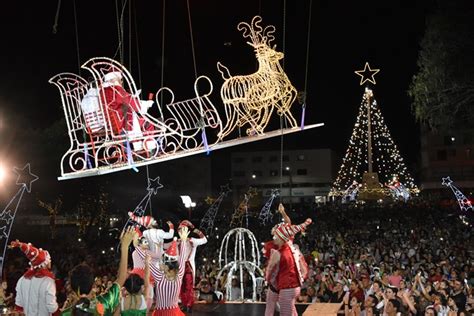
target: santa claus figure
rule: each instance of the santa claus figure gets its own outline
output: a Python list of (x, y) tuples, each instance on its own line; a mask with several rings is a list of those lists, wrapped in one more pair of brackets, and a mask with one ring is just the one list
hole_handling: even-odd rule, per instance
[(299, 225), (293, 225), (286, 223), (280, 224), (273, 229), (274, 246), (266, 246), (270, 253), (265, 278), (270, 287), (269, 296), (274, 298), (267, 301), (267, 305), (265, 313), (266, 316), (273, 316), (276, 298), (280, 306), (280, 316), (294, 316), (298, 315), (294, 305), (296, 299), (300, 293), (300, 288), (308, 274), (308, 267), (298, 247), (292, 243), (292, 240), (297, 233), (305, 230), (308, 225), (313, 221), (308, 218), (305, 222)]
[[(103, 79), (101, 92), (102, 101), (108, 114), (111, 129), (115, 135), (120, 135), (125, 132), (130, 139), (137, 138), (143, 136), (142, 131), (153, 131), (154, 127), (146, 123), (144, 119), (139, 117), (137, 113), (145, 114), (152, 105), (153, 101), (139, 100), (138, 95), (132, 95), (123, 88), (123, 80), (122, 73), (118, 71), (114, 71), (106, 74)], [(134, 150), (142, 149), (143, 145), (140, 141), (133, 142)], [(147, 149), (153, 149), (148, 147), (154, 145), (154, 142), (147, 142)]]
[(19, 248), (26, 256), (30, 262), (30, 267), (26, 272), (19, 280), (16, 286), (16, 297), (15, 299), (16, 309), (27, 315), (39, 315), (43, 316), (51, 315), (58, 310), (58, 305), (56, 299), (56, 291), (55, 278), (51, 270), (51, 257), (47, 251), (35, 247), (29, 243), (24, 243), (17, 240), (11, 243), (10, 248)]
[[(188, 250), (187, 248), (188, 244), (186, 241), (188, 238), (189, 231), (187, 227), (184, 227), (179, 230), (180, 241), (181, 240), (179, 254), (178, 251), (178, 246), (175, 238), (164, 254), (162, 262), (159, 266), (154, 265), (150, 265), (150, 271), (155, 281), (156, 299), (156, 308), (152, 316), (184, 316), (178, 305), (179, 296), (185, 271), (186, 261)], [(143, 250), (140, 248), (135, 248), (138, 254), (144, 261), (146, 255), (148, 252)]]

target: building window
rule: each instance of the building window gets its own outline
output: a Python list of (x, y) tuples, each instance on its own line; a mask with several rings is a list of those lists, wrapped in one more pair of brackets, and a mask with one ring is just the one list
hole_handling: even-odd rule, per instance
[(278, 157), (276, 156), (270, 156), (269, 158), (269, 162), (277, 162), (278, 161)]
[(284, 162), (288, 162), (290, 160), (288, 155), (283, 155), (283, 160)]
[(305, 156), (302, 154), (300, 155), (298, 155), (297, 158), (298, 161), (304, 161), (305, 160)]
[(245, 160), (245, 158), (243, 157), (235, 157), (234, 159), (234, 163), (243, 163)]
[(270, 170), (270, 176), (274, 177), (279, 175), (279, 174), (278, 170)]
[(262, 162), (262, 157), (260, 156), (254, 156), (256, 157), (252, 157), (252, 162), (254, 163), (258, 163)]
[(283, 171), (282, 169), (282, 174), (285, 176), (289, 176), (290, 174), (290, 170), (288, 170), (284, 169)]
[(307, 169), (297, 169), (297, 175), (307, 175)]
[(238, 177), (244, 177), (245, 175), (245, 171), (239, 170), (233, 172), (233, 176)]
[(469, 160), (474, 159), (474, 156), (472, 151), (469, 147), (469, 149), (466, 149), (466, 159)]
[(447, 151), (445, 150), (438, 150), (437, 153), (437, 160), (442, 161), (446, 161), (447, 159)]

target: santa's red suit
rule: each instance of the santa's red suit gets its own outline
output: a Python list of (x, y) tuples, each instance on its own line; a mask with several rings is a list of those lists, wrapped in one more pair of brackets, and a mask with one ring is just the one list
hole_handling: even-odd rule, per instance
[[(126, 133), (128, 137), (132, 139), (142, 137), (144, 132), (153, 132), (155, 128), (143, 116), (153, 104), (152, 100), (145, 101), (139, 100), (138, 95), (132, 95), (125, 90), (120, 82), (122, 78), (121, 72), (110, 72), (105, 75), (103, 81), (100, 94), (102, 102), (105, 108), (104, 111), (109, 122), (109, 127), (112, 132), (116, 136)], [(132, 142), (134, 149), (139, 151), (144, 145), (147, 150), (156, 148), (155, 141), (148, 140), (143, 145), (141, 141), (136, 141)], [(136, 114), (141, 113), (141, 115)]]
[(269, 285), (270, 289), (267, 294), (267, 302), (265, 316), (273, 316), (275, 307), (275, 300), (277, 299), (280, 305), (280, 316), (296, 316), (297, 312), (294, 305), (296, 299), (300, 292), (300, 287), (308, 275), (308, 267), (298, 247), (291, 242), (292, 238), (299, 232), (305, 230), (308, 225), (312, 223), (311, 219), (307, 219), (304, 223), (299, 225), (281, 224), (275, 229), (274, 233), (275, 245), (279, 245), (279, 249), (274, 249), (274, 246), (267, 246), (270, 251), (270, 256), (266, 272), (265, 278)]
[(36, 248), (29, 243), (28, 244), (17, 241), (11, 242), (11, 248), (17, 247), (21, 249), (30, 261), (30, 267), (24, 275), (19, 280), (16, 286), (16, 296), (15, 301), (16, 309), (27, 315), (31, 315), (48, 316), (58, 313), (58, 305), (56, 299), (56, 292), (55, 277), (48, 267), (51, 261), (48, 251)]

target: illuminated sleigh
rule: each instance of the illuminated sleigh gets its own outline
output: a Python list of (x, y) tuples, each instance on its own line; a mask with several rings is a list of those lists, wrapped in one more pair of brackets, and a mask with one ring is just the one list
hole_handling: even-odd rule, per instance
[[(206, 76), (198, 78), (195, 84), (196, 98), (174, 103), (174, 98), (165, 108), (171, 117), (165, 117), (159, 107), (160, 119), (147, 114), (148, 109), (143, 109), (142, 105), (148, 102), (139, 100), (139, 92), (130, 74), (121, 64), (111, 59), (102, 57), (89, 59), (82, 67), (92, 73), (93, 81), (89, 82), (74, 73), (62, 73), (53, 77), (48, 81), (59, 88), (71, 145), (61, 159), (61, 174), (62, 178), (87, 176), (97, 174), (108, 173), (113, 169), (117, 170), (150, 163), (155, 160), (168, 160), (174, 155), (204, 147), (203, 134), (204, 128), (220, 130), (222, 125), (216, 110), (208, 98), (212, 90), (212, 84)], [(123, 81), (121, 89), (110, 89), (111, 85), (103, 79), (109, 73), (119, 73)], [(197, 82), (205, 78), (210, 85), (210, 92), (201, 96), (198, 92)], [(127, 102), (117, 102), (117, 100), (123, 100), (125, 93)]]

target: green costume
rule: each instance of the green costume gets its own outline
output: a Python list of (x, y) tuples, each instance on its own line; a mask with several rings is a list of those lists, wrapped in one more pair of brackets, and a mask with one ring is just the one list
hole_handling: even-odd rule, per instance
[[(82, 309), (94, 315), (113, 316), (114, 312), (120, 301), (120, 286), (115, 282), (106, 293), (102, 295), (96, 297), (91, 303), (89, 308)], [(72, 312), (73, 306), (70, 306), (61, 313), (62, 316), (71, 316)], [(101, 315), (101, 309), (104, 312)], [(80, 307), (76, 307), (80, 309)]]

